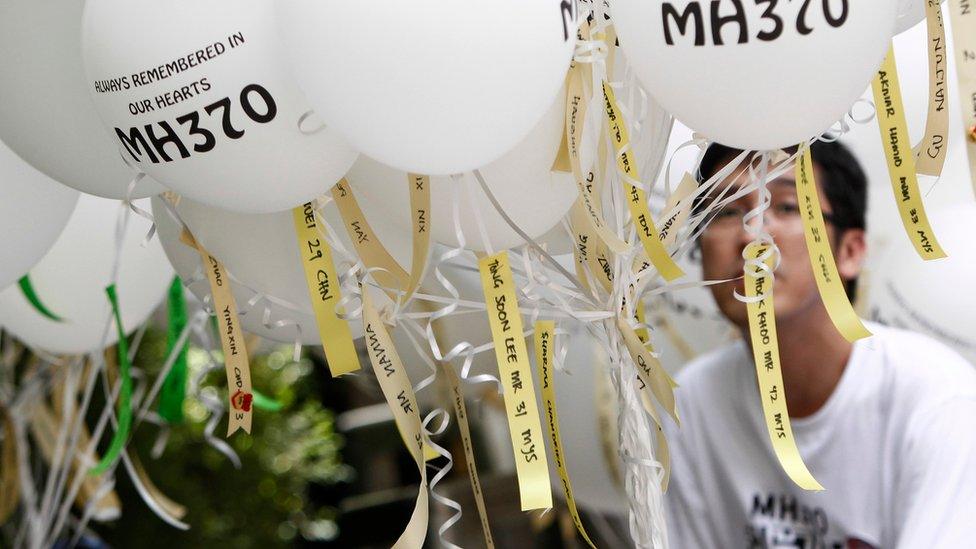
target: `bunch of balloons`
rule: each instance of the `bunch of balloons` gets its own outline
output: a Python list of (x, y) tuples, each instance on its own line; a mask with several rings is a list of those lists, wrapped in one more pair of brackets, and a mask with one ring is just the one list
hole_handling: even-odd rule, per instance
[[(620, 325), (657, 329), (647, 336), (676, 361), (725, 338), (725, 327), (711, 313), (706, 344), (688, 345), (666, 321), (671, 280), (660, 261), (676, 261), (678, 273), (695, 269), (687, 255), (706, 218), (669, 184), (679, 144), (667, 142), (675, 120), (691, 145), (715, 142), (747, 150), (775, 151), (817, 138), (845, 118), (875, 77), (894, 37), (926, 18), (924, 0), (825, 0), (821, 2), (586, 0), (349, 1), (327, 0), (3, 0), (0, 4), (0, 192), (0, 328), (41, 354), (96, 354), (119, 342), (146, 322), (168, 294), (175, 272), (201, 308), (213, 314), (219, 286), (230, 291), (245, 332), (296, 345), (323, 345), (322, 312), (308, 283), (315, 278), (322, 296), (339, 287), (347, 296), (329, 311), (360, 347), (375, 348), (375, 336), (364, 320), (375, 302), (413, 382), (427, 387), (445, 363), (458, 370), (464, 386), (508, 381), (491, 355), (498, 341), (485, 312), (505, 314), (504, 301), (485, 302), (497, 269), (480, 278), (478, 264), (508, 249), (517, 286), (512, 295), (526, 321), (552, 316), (571, 343), (556, 361), (576, 374), (558, 399), (573, 424), (587, 425), (565, 437), (573, 477), (585, 479), (598, 461), (609, 468), (580, 482), (579, 501), (602, 510), (634, 512), (645, 539), (661, 540), (659, 485), (668, 467), (621, 463), (591, 441), (609, 428), (622, 436), (604, 444), (657, 459), (667, 449), (622, 433), (654, 429), (640, 405), (630, 357), (622, 356)], [(647, 227), (634, 222), (644, 211), (678, 220), (671, 241)], [(327, 243), (335, 273), (309, 271), (304, 259)], [(881, 301), (896, 300), (908, 311), (907, 281), (892, 278)], [(299, 240), (301, 207), (322, 241)], [(966, 212), (954, 212), (948, 232), (958, 238)], [(250, 408), (250, 400), (230, 396), (226, 410)], [(397, 288), (382, 282), (401, 276), (415, 283)], [(621, 412), (599, 409), (608, 394)], [(417, 207), (418, 188), (429, 202)]]

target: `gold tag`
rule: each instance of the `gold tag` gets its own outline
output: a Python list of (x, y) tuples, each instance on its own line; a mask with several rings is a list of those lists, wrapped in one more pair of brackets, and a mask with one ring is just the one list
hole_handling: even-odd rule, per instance
[(428, 489), (424, 451), (424, 435), (417, 401), (411, 384), (404, 367), (396, 351), (391, 337), (372, 303), (368, 292), (363, 288), (363, 318), (367, 352), (375, 374), (388, 405), (393, 413), (395, 422), (418, 469), (421, 479), (420, 487), (413, 512), (407, 526), (393, 547), (399, 549), (415, 549), (423, 546), (427, 531), (429, 511)]
[(188, 230), (184, 229), (180, 240), (197, 250), (201, 257), (209, 282), (224, 358), (228, 389), (228, 411), (229, 417), (227, 437), (241, 429), (250, 434), (252, 422), (252, 402), (253, 398), (248, 357), (235, 299), (232, 292), (226, 270), (221, 262), (211, 255), (192, 235)]
[(307, 203), (294, 209), (293, 214), (300, 255), (320, 336), (331, 373), (335, 377), (360, 370), (360, 366), (349, 327), (346, 321), (337, 315), (336, 305), (341, 299), (339, 280), (333, 261), (331, 250), (319, 228), (317, 217), (312, 203)]
[(554, 367), (552, 360), (552, 352), (554, 344), (555, 323), (551, 321), (540, 321), (535, 323), (534, 342), (537, 369), (542, 387), (542, 396), (544, 409), (546, 413), (548, 431), (553, 451), (553, 455), (562, 484), (570, 514), (579, 532), (587, 543), (595, 549), (594, 545), (584, 528), (578, 512), (567, 468), (565, 462), (565, 454), (561, 441), (558, 419), (554, 382), (552, 371)]
[(614, 93), (610, 85), (605, 81), (603, 85), (606, 111), (609, 127), (609, 133), (616, 152), (618, 170), (632, 181), (624, 181), (630, 213), (647, 256), (664, 279), (670, 282), (684, 276), (684, 272), (673, 260), (662, 243), (647, 204), (647, 197), (643, 189), (632, 183), (640, 181), (638, 169), (631, 155), (629, 133), (625, 122), (620, 115)]
[(929, 81), (929, 106), (924, 137), (917, 147), (917, 173), (937, 177), (941, 176), (949, 147), (949, 101), (946, 80), (948, 75), (947, 68), (946, 35), (940, 2), (925, 0), (928, 41)]
[(796, 161), (795, 174), (797, 195), (803, 212), (802, 216), (808, 253), (822, 301), (835, 327), (850, 343), (871, 335), (855, 312), (848, 298), (837, 268), (827, 235), (827, 231), (823, 216), (816, 185), (811, 154), (808, 146), (802, 145), (802, 153)]
[(698, 183), (692, 175), (686, 172), (677, 188), (672, 194), (664, 208), (664, 212), (673, 212), (661, 225), (659, 237), (666, 249), (673, 245), (677, 237), (678, 230), (686, 221), (690, 215), (692, 210), (690, 201), (685, 200), (698, 189)]
[(406, 286), (409, 280), (410, 276), (397, 262), (383, 245), (368, 222), (347, 182), (344, 178), (333, 187), (332, 194), (348, 235), (354, 246), (360, 258), (368, 269), (378, 269), (371, 274), (380, 285), (384, 287), (392, 299), (396, 300), (396, 290)]
[(917, 252), (923, 260), (931, 260), (946, 257), (935, 236), (926, 214), (918, 183), (914, 158), (909, 149), (909, 138), (895, 59), (894, 51), (892, 47), (872, 84), (877, 111), (877, 116), (883, 144), (887, 158), (893, 191), (906, 232)]
[(410, 190), (410, 203), (413, 232), (412, 249), (412, 261), (410, 278), (403, 301), (407, 301), (419, 287), (424, 277), (430, 245), (431, 202), (430, 187), (430, 177), (425, 175), (408, 174), (408, 183)]
[[(785, 472), (803, 490), (820, 491), (824, 489), (811, 474), (800, 456), (792, 430), (787, 406), (778, 349), (773, 294), (773, 279), (765, 273), (758, 271), (754, 273), (746, 272), (745, 289), (748, 298), (765, 297), (759, 301), (747, 303), (751, 339), (760, 396), (766, 424), (774, 451)], [(765, 245), (754, 243), (749, 245), (746, 251), (748, 257), (758, 261), (770, 248)], [(765, 263), (768, 268), (772, 269), (772, 261), (768, 257)]]
[(638, 375), (643, 386), (650, 390), (656, 400), (672, 418), (675, 422), (680, 424), (674, 392), (677, 385), (659, 362), (641, 341), (636, 332), (623, 318), (618, 318), (617, 325), (630, 355), (636, 367)]
[(490, 549), (494, 548), (493, 540), (487, 515), (487, 511), (476, 464), (464, 397), (459, 378), (451, 365), (445, 362), (440, 362), (440, 368), (448, 383), (464, 451), (468, 473), (480, 519), (486, 545)]
[(586, 91), (585, 81), (590, 77), (590, 67), (576, 62), (570, 69), (567, 78), (567, 102), (566, 106), (565, 137), (570, 168), (577, 183), (580, 196), (578, 202), (587, 216), (580, 220), (581, 226), (601, 240), (603, 244), (615, 253), (623, 253), (629, 248), (628, 244), (608, 228), (602, 214), (598, 192), (593, 187), (597, 175), (592, 171), (584, 173), (581, 164), (580, 152), (589, 97)]
[(507, 253), (503, 251), (495, 255), (483, 257), (478, 261), (500, 377), (504, 388), (504, 397), (519, 483), (522, 511), (552, 508), (552, 498), (547, 458), (531, 369), (524, 337), (523, 325), (518, 305), (514, 282)]

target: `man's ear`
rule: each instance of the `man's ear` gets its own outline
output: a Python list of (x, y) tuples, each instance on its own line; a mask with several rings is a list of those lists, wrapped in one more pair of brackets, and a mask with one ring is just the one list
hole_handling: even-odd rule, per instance
[(861, 273), (867, 252), (866, 232), (862, 229), (847, 229), (841, 235), (834, 253), (836, 260), (838, 271), (841, 278), (846, 281), (856, 279)]

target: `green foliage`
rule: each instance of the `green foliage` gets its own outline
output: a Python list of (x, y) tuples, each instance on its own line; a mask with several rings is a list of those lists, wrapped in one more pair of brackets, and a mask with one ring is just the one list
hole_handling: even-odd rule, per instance
[[(120, 468), (116, 485), (123, 502), (123, 516), (117, 523), (97, 526), (97, 531), (113, 547), (233, 547), (238, 548), (286, 546), (299, 539), (324, 540), (336, 537), (335, 510), (310, 502), (307, 492), (311, 484), (330, 484), (345, 481), (353, 474), (341, 461), (342, 438), (335, 432), (333, 414), (321, 405), (319, 388), (310, 360), (291, 361), (291, 348), (280, 348), (250, 359), (253, 388), (282, 404), (281, 412), (255, 411), (252, 435), (239, 432), (228, 441), (241, 459), (242, 469), (236, 470), (230, 460), (205, 441), (204, 430), (210, 411), (190, 394), (184, 404), (185, 423), (172, 426), (165, 451), (158, 461), (148, 457), (159, 430), (151, 425), (141, 425), (131, 445), (141, 457), (151, 479), (165, 495), (188, 509), (184, 521), (192, 526), (188, 532), (179, 531), (163, 523), (145, 506)], [(155, 374), (165, 358), (165, 335), (150, 333), (136, 358), (136, 366)], [(207, 374), (201, 393), (225, 401), (226, 383), (222, 366)], [(207, 350), (192, 347), (189, 354), (189, 375), (191, 383), (208, 364)], [(226, 421), (224, 417), (213, 435), (225, 441)], [(222, 364), (219, 353), (214, 353), (213, 362)]]

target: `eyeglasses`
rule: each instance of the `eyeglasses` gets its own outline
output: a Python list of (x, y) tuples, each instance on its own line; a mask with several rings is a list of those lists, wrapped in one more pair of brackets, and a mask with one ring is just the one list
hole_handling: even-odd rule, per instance
[[(737, 203), (730, 203), (712, 214), (705, 232), (724, 232), (742, 227), (746, 215), (755, 208)], [(801, 217), (802, 213), (800, 207), (795, 198), (774, 198), (766, 212), (766, 221), (782, 225), (787, 224), (802, 223)], [(824, 221), (829, 224), (837, 226), (835, 216), (828, 212), (823, 212)]]

